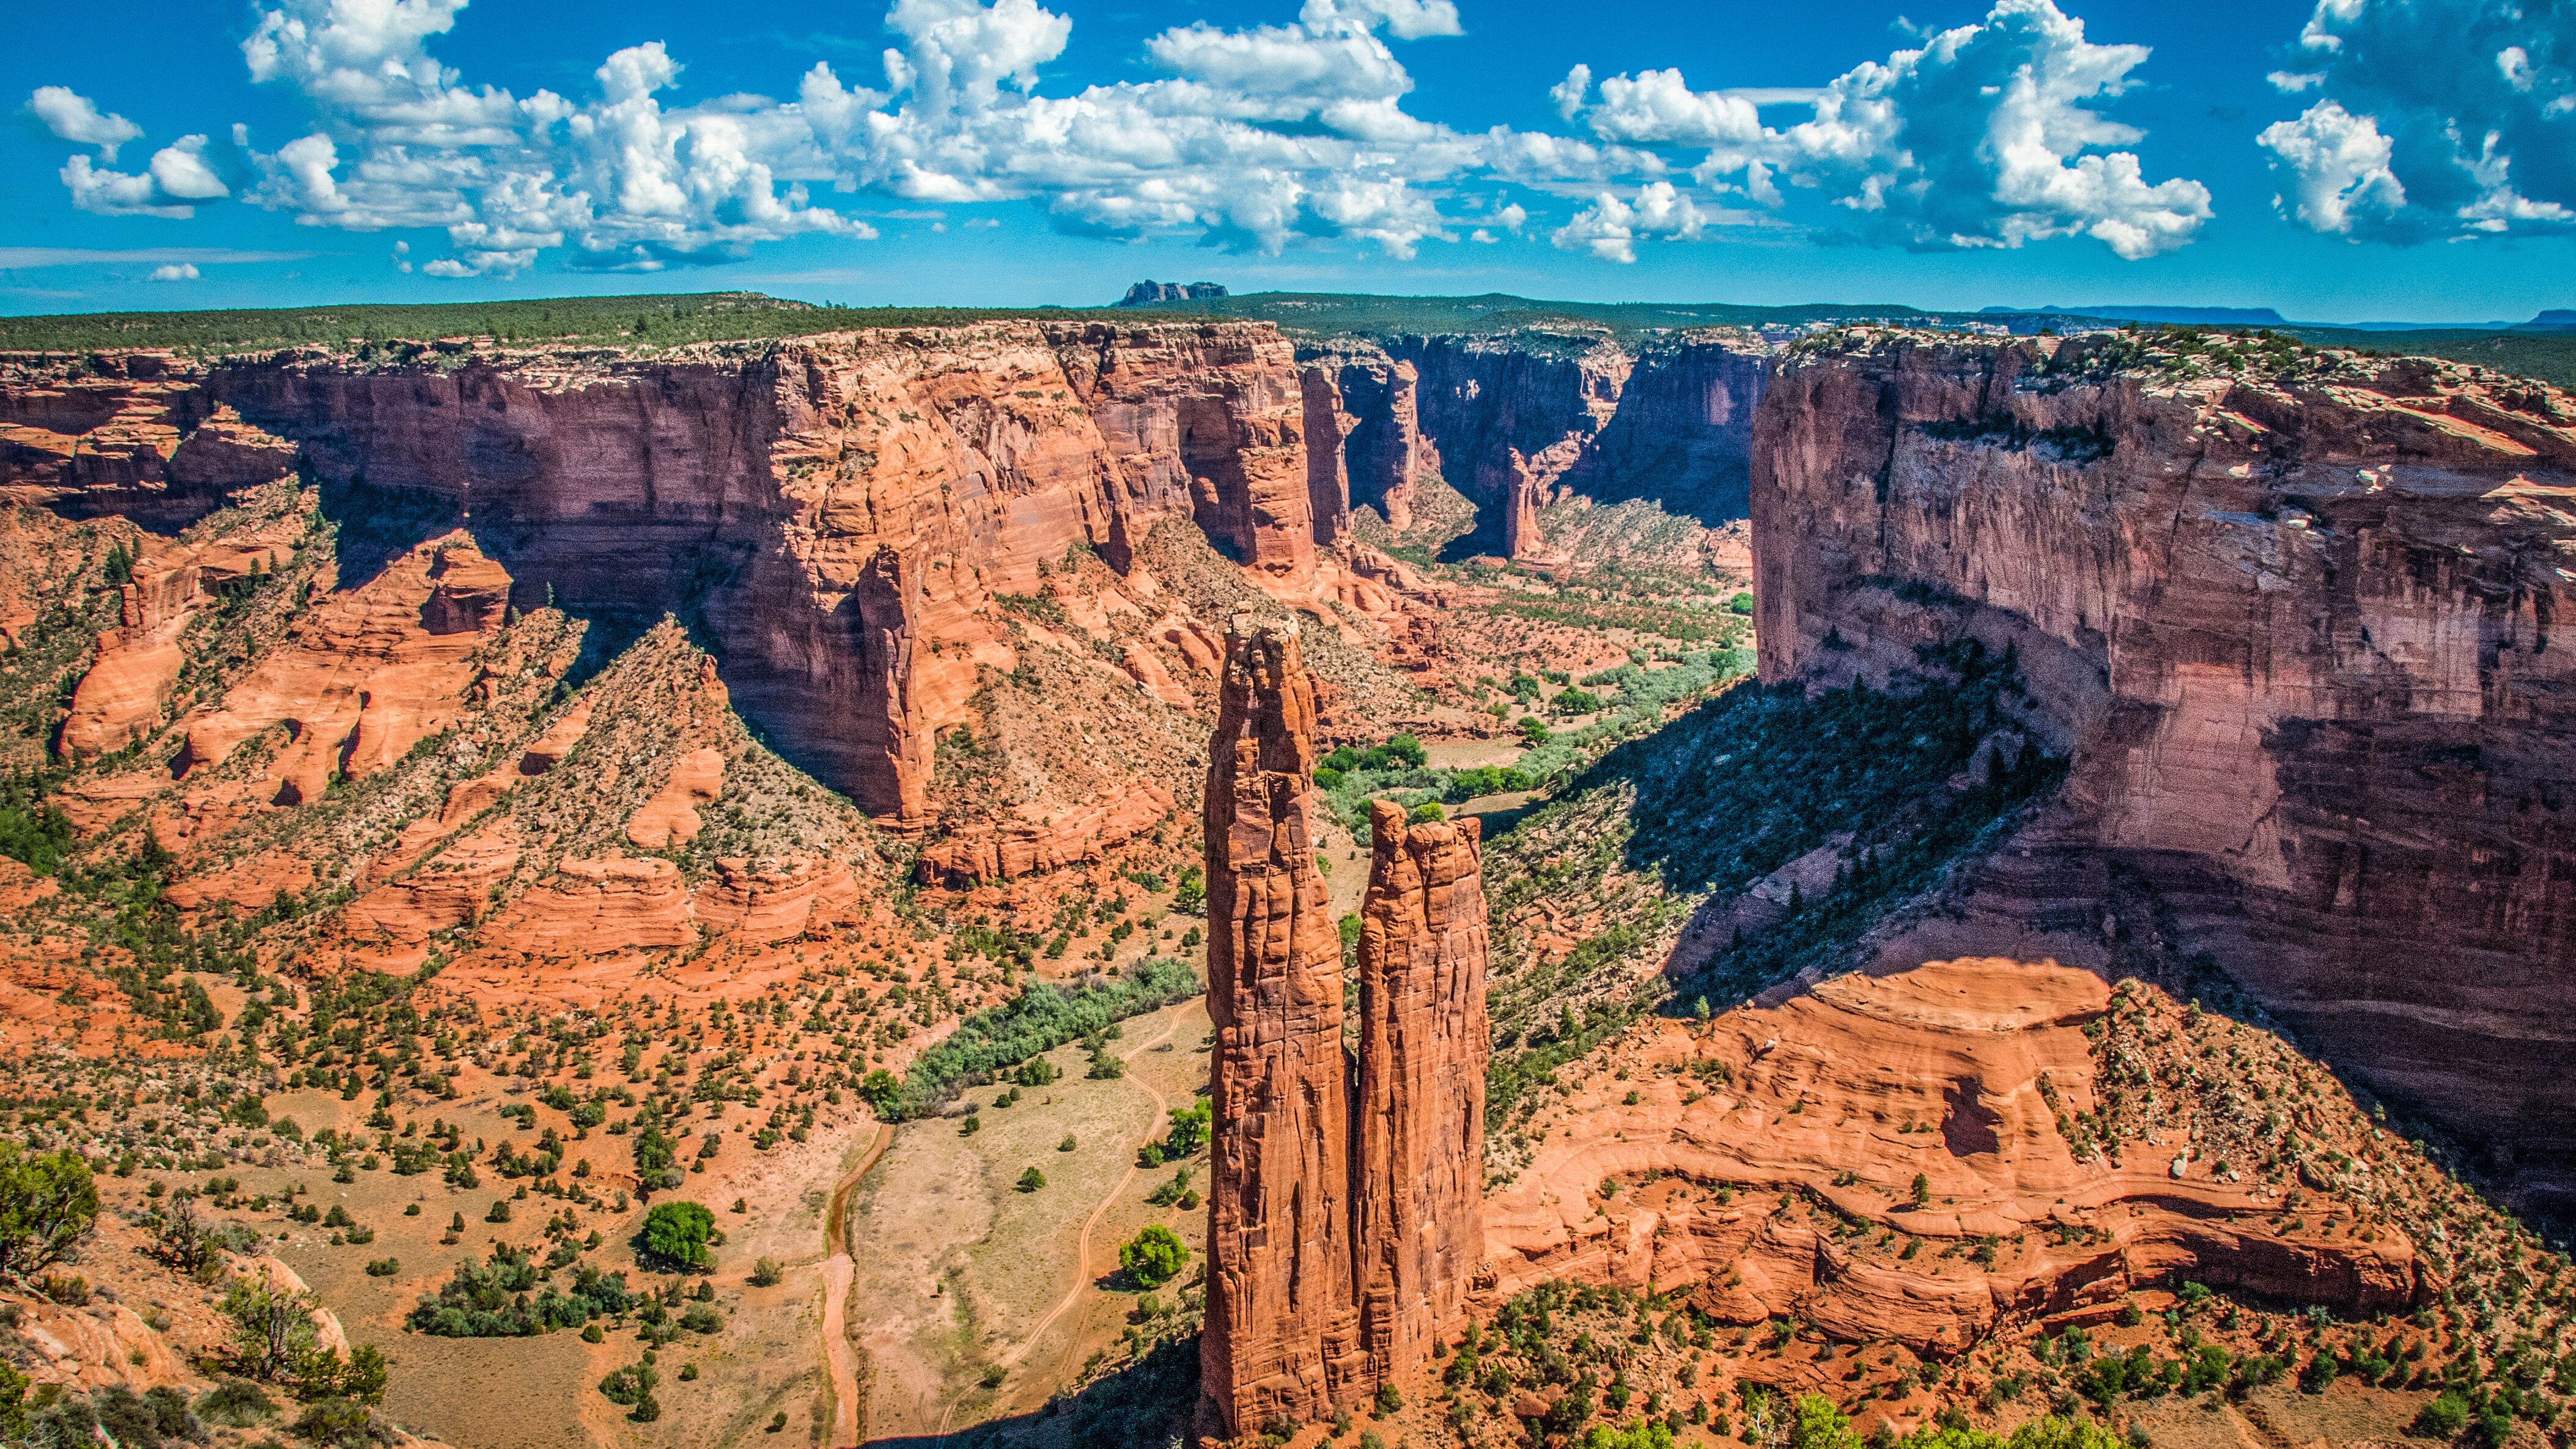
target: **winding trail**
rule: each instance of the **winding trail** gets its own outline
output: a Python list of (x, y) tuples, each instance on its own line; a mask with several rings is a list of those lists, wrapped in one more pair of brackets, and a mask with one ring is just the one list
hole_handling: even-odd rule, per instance
[(834, 1421), (828, 1443), (834, 1449), (856, 1449), (863, 1433), (855, 1351), (848, 1337), (845, 1314), (847, 1297), (854, 1279), (855, 1267), (848, 1243), (847, 1212), (851, 1196), (860, 1180), (881, 1158), (892, 1142), (893, 1125), (880, 1123), (875, 1138), (860, 1162), (835, 1188), (824, 1221), (826, 1260), (822, 1266), (825, 1298), (821, 1332), (824, 1361), (833, 1387), (835, 1402)]
[[(1004, 1366), (1016, 1366), (1043, 1337), (1052, 1325), (1077, 1303), (1092, 1278), (1090, 1253), (1092, 1234), (1103, 1214), (1132, 1184), (1139, 1171), (1132, 1152), (1127, 1170), (1085, 1219), (1078, 1241), (1077, 1257), (1072, 1282), (1066, 1294), (1010, 1353), (998, 1360)], [(1120, 1078), (1144, 1092), (1156, 1104), (1145, 1134), (1133, 1144), (1138, 1151), (1165, 1130), (1169, 1102), (1162, 1093), (1133, 1075)], [(1120, 1060), (1127, 1064), (1173, 1037), (1188, 1007), (1186, 1002), (1180, 1003), (1162, 1033), (1121, 1056)], [(958, 1402), (951, 1401), (942, 1417), (936, 1434), (944, 1444)]]

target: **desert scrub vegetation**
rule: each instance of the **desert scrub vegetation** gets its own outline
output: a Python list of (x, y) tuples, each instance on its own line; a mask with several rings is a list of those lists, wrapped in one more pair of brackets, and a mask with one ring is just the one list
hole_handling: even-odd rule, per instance
[[(478, 345), (535, 346), (584, 344), (666, 349), (693, 343), (786, 339), (870, 327), (937, 327), (1022, 318), (1077, 321), (1095, 313), (1081, 309), (936, 308), (820, 306), (749, 291), (431, 304), (362, 304), (308, 308), (70, 314), (0, 319), (0, 351), (81, 352), (107, 348), (165, 348), (203, 359), (305, 346), (348, 354), (361, 363), (388, 366), (452, 362)], [(1098, 313), (1131, 322), (1146, 314), (1098, 309)]]
[[(1917, 677), (1892, 690), (1735, 686), (1670, 724), (1617, 745), (1571, 778), (1548, 803), (1486, 846), (1488, 896), (1496, 925), (1489, 999), (1497, 1045), (1486, 1096), (1489, 1133), (1506, 1133), (1529, 1088), (1608, 1038), (1637, 1013), (1667, 1003), (1687, 1011), (1702, 998), (1722, 1010), (1808, 965), (1828, 963), (1893, 910), (1927, 890), (2026, 802), (2054, 788), (2064, 768), (2015, 728), (2009, 708), (2021, 691), (2015, 660), (1970, 643), (1922, 654)], [(1732, 937), (1698, 973), (1674, 985), (1653, 969), (1694, 909), (1748, 892), (1784, 866), (1830, 844), (1838, 848), (1832, 884), (1810, 900), (1794, 887), (1780, 919)]]
[(1091, 972), (1063, 986), (1034, 980), (1013, 1001), (966, 1016), (951, 1035), (916, 1059), (901, 1080), (882, 1070), (870, 1073), (859, 1087), (860, 1094), (887, 1122), (920, 1116), (951, 1099), (961, 1087), (984, 1084), (1069, 1040), (1100, 1038), (1114, 1023), (1198, 994), (1203, 989), (1190, 965), (1176, 958), (1151, 957), (1135, 963), (1116, 976)]
[(1368, 803), (1383, 798), (1413, 810), (1425, 804), (1457, 804), (1482, 795), (1561, 786), (1573, 771), (1618, 741), (1639, 736), (1664, 723), (1671, 710), (1751, 671), (1750, 650), (1718, 649), (1685, 654), (1672, 667), (1648, 669), (1633, 663), (1587, 677), (1598, 693), (1588, 700), (1592, 721), (1576, 729), (1525, 731), (1528, 747), (1515, 765), (1430, 768), (1424, 747), (1411, 735), (1399, 734), (1366, 749), (1345, 744), (1320, 759), (1314, 780), (1327, 806), (1362, 845), (1369, 841)]

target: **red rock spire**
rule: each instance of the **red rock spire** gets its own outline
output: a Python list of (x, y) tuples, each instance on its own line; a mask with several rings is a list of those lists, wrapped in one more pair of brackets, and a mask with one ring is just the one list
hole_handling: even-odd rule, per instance
[(1359, 1082), (1356, 1098), (1357, 1244), (1362, 1340), (1373, 1379), (1395, 1376), (1428, 1357), (1440, 1333), (1458, 1319), (1481, 1253), (1482, 1097), (1490, 1051), (1484, 993), (1488, 917), (1479, 873), (1481, 821), (1407, 823), (1402, 807), (1383, 801), (1371, 805), (1373, 857), (1359, 946), (1360, 1012)]
[(1203, 1390), (1231, 1432), (1246, 1431), (1282, 1414), (1301, 1420), (1323, 1417), (1346, 1396), (1356, 1337), (1352, 1266), (1348, 1099), (1343, 1049), (1340, 945), (1316, 862), (1310, 815), (1315, 699), (1295, 624), (1243, 618), (1232, 624), (1206, 797), (1209, 1010), (1215, 1029), (1207, 1319), (1202, 1344)]
[(1279, 1416), (1320, 1421), (1419, 1364), (1459, 1313), (1480, 1254), (1481, 1112), (1488, 1043), (1483, 996), (1486, 928), (1475, 821), (1408, 826), (1397, 806), (1373, 806), (1373, 866), (1361, 942), (1362, 1026), (1356, 1084), (1343, 1052), (1340, 946), (1316, 864), (1311, 795), (1315, 693), (1294, 623), (1237, 618), (1229, 632), (1227, 669), (1206, 794), (1210, 1012), (1216, 1028), (1207, 1315), (1201, 1376), (1209, 1407), (1227, 1434), (1251, 1433)]

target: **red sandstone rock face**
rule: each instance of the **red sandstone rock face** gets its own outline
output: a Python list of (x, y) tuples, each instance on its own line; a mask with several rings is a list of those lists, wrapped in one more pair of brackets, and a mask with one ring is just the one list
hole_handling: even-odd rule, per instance
[(1144, 781), (1103, 804), (1052, 810), (1034, 805), (1018, 807), (1017, 818), (1000, 824), (985, 823), (966, 826), (924, 848), (916, 872), (923, 882), (968, 883), (1014, 879), (1101, 860), (1110, 849), (1146, 831), (1169, 815), (1174, 803), (1168, 790)]
[(207, 395), (198, 369), (159, 353), (100, 356), (77, 368), (11, 363), (0, 367), (0, 486), (39, 492), (69, 514), (119, 513), (180, 522), (219, 505), (222, 492), (280, 479), (295, 467), (295, 446), (252, 426)]
[(1096, 323), (1047, 329), (1067, 376), (1088, 406), (1117, 463), (1108, 540), (1110, 561), (1123, 566), (1153, 518), (1185, 510), (1222, 550), (1247, 567), (1297, 582), (1313, 576), (1316, 539), (1304, 439), (1307, 405), (1290, 346), (1274, 329), (1231, 324), (1126, 328)]
[(1319, 546), (1332, 544), (1348, 531), (1349, 481), (1346, 452), (1348, 436), (1356, 419), (1343, 409), (1343, 400), (1333, 371), (1309, 364), (1299, 371), (1308, 475), (1308, 501), (1313, 537)]
[(297, 625), (290, 643), (272, 654), (214, 705), (186, 716), (187, 742), (173, 769), (184, 776), (223, 762), (243, 743), (283, 725), (288, 741), (253, 779), (279, 805), (319, 801), (334, 775), (356, 779), (390, 765), (418, 741), (454, 720), (477, 671), (470, 657), (487, 632), (502, 624), (510, 577), (460, 533), (416, 548), (354, 591), (331, 594)]
[(1316, 863), (1310, 818), (1315, 699), (1295, 625), (1241, 619), (1230, 633), (1218, 725), (1212, 743), (1206, 802), (1209, 1011), (1215, 1031), (1207, 1316), (1202, 1350), (1203, 1388), (1231, 1428), (1240, 1430), (1280, 1413), (1311, 1420), (1350, 1400), (1362, 1370), (1353, 1282), (1349, 1109), (1343, 1057), (1340, 945)]
[(1228, 638), (1228, 663), (1207, 791), (1210, 1014), (1216, 1028), (1208, 1318), (1202, 1341), (1203, 1387), (1220, 1420), (1237, 1434), (1279, 1415), (1321, 1419), (1417, 1367), (1459, 1315), (1480, 1254), (1481, 1104), (1489, 1042), (1484, 1007), (1485, 925), (1476, 822), (1408, 827), (1394, 806), (1375, 807), (1372, 870), (1360, 948), (1362, 1026), (1356, 1083), (1344, 1061), (1339, 943), (1316, 867), (1309, 816), (1316, 698), (1295, 625), (1238, 619)]
[(1040, 569), (1076, 545), (1096, 546), (1120, 568), (1157, 519), (1189, 516), (1244, 563), (1292, 589), (1313, 587), (1317, 525), (1303, 435), (1307, 405), (1288, 344), (1267, 325), (1215, 322), (1124, 327), (1012, 324), (812, 338), (781, 346), (699, 348), (652, 361), (539, 354), (479, 357), (454, 370), (374, 369), (320, 357), (217, 371), (199, 389), (200, 407), (224, 403), (304, 446), (322, 476), (451, 495), (518, 580), (523, 609), (552, 594), (574, 609), (701, 610), (738, 703), (802, 763), (873, 811), (911, 828), (926, 824), (933, 732), (968, 720), (979, 669), (1017, 666), (1009, 636), (987, 609), (995, 595), (1043, 593)]
[(2566, 626), (2576, 594), (2559, 566), (2576, 546), (2576, 399), (2422, 360), (2353, 363), (2314, 382), (2208, 379), (2178, 386), (2088, 375), (2073, 342), (2046, 369), (2032, 344), (1968, 347), (1901, 341), (1867, 354), (1793, 364), (1761, 406), (1753, 504), (1762, 677), (1836, 681), (1910, 666), (1915, 645), (1969, 634), (2018, 650), (2042, 730), (2076, 755), (2062, 809), (1996, 860), (1978, 919), (1939, 927), (1925, 954), (2002, 949), (2028, 931), (2062, 959), (2110, 963), (2140, 952), (2205, 950), (2332, 1062), (2498, 1152), (2533, 1193), (2576, 1193), (2576, 1142), (2549, 1124), (2576, 1120), (2576, 1048), (2528, 1027), (2576, 1008), (2576, 865), (2563, 815), (2576, 764), (2576, 640)]
[[(2134, 1146), (2128, 1165), (2075, 1157), (2055, 1115), (2095, 1108), (2095, 1065), (2083, 1029), (2109, 1010), (2110, 994), (2097, 975), (2052, 963), (1966, 958), (1881, 976), (1850, 974), (1698, 1027), (1656, 1020), (1626, 1038), (1573, 1098), (1523, 1177), (1484, 1207), (1490, 1279), (1480, 1303), (1555, 1277), (1689, 1292), (1694, 1306), (1726, 1323), (1799, 1315), (1842, 1341), (1900, 1340), (1919, 1352), (1953, 1356), (2011, 1322), (2115, 1312), (2128, 1290), (2180, 1276), (2356, 1314), (2404, 1307), (2417, 1299), (2423, 1274), (2413, 1245), (2391, 1229), (2369, 1242), (2310, 1226), (2279, 1227), (2280, 1190), (2218, 1177), (2194, 1150), (2199, 1123), (2180, 1117), (2158, 1140)], [(1875, 1260), (1854, 1250), (1860, 1244), (1776, 1209), (1802, 1194), (1872, 1226), (1957, 1244), (1991, 1235), (2021, 1245), (1988, 1268)], [(1731, 1197), (1654, 1189), (1653, 1178), (1732, 1187)], [(1927, 1207), (1909, 1206), (1916, 1174), (1926, 1179)]]
[[(1410, 529), (1416, 470), (1437, 471), (1437, 460), (1428, 456), (1419, 429), (1416, 402), (1417, 375), (1413, 363), (1393, 358), (1378, 344), (1343, 337), (1300, 346), (1301, 380), (1309, 391), (1308, 438), (1310, 460), (1318, 460), (1328, 450), (1338, 454), (1333, 466), (1333, 486), (1345, 516), (1352, 505), (1372, 506), (1396, 530)], [(1324, 492), (1314, 491), (1319, 541), (1329, 542), (1335, 535), (1324, 532)], [(1315, 405), (1319, 393), (1328, 393), (1331, 401), (1329, 437), (1324, 413)]]
[(1490, 1049), (1485, 1003), (1486, 908), (1480, 880), (1479, 819), (1407, 825), (1401, 806), (1372, 803), (1372, 866), (1359, 943), (1360, 1064), (1356, 1096), (1356, 1252), (1362, 1339), (1374, 1378), (1385, 1382), (1428, 1360), (1441, 1335), (1457, 1326), (1482, 1255), (1483, 1090)]

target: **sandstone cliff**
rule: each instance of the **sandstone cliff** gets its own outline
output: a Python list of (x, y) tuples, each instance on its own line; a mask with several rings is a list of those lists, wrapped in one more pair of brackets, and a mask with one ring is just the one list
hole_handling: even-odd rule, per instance
[[(293, 353), (208, 367), (146, 353), (79, 368), (28, 358), (0, 365), (0, 486), (68, 513), (126, 512), (161, 527), (221, 508), (228, 492), (303, 468), (358, 513), (420, 513), (420, 539), (458, 527), (510, 578), (512, 604), (643, 620), (675, 612), (701, 625), (739, 708), (801, 765), (907, 831), (930, 822), (934, 737), (973, 718), (972, 697), (990, 675), (1017, 669), (1024, 639), (996, 603), (1043, 595), (1080, 552), (1095, 550), (1117, 570), (1107, 589), (1152, 604), (1155, 582), (1129, 577), (1135, 548), (1161, 519), (1186, 519), (1292, 606), (1342, 601), (1383, 613), (1396, 599), (1330, 549), (1341, 528), (1339, 413), (1329, 377), (1302, 373), (1276, 329), (1248, 323), (1049, 324), (1022, 322), (635, 353), (454, 347)], [(70, 748), (91, 754), (123, 742), (165, 703), (171, 658), (149, 625), (125, 631), (86, 694)], [(1180, 651), (1129, 662), (1133, 686), (1179, 708), (1190, 699), (1168, 676), (1188, 662)], [(1012, 800), (1046, 813), (1106, 807), (1103, 795)], [(160, 570), (192, 595), (196, 578), (175, 561)], [(1335, 434), (1311, 457), (1303, 435), (1310, 424)]]
[(1997, 859), (1967, 923), (1935, 924), (1886, 948), (1891, 958), (2000, 948), (2136, 969), (2211, 959), (2320, 1052), (2375, 1091), (2492, 1150), (2528, 1191), (2560, 1200), (2576, 1188), (2576, 1044), (2550, 1024), (2576, 1007), (2576, 917), (2565, 812), (2576, 766), (2575, 651), (2564, 631), (2576, 534), (2576, 404), (2556, 390), (2445, 364), (2227, 346), (2183, 355), (2109, 337), (1979, 347), (1896, 336), (1825, 349), (1788, 363), (1761, 404), (1752, 501), (1763, 678), (1883, 681), (1911, 666), (1917, 646), (1971, 634), (2017, 655), (2041, 706), (2031, 724), (2076, 755), (2063, 806)]
[[(2258, 1171), (2258, 1155), (2283, 1149), (2258, 1097), (2306, 1088), (2311, 1069), (2267, 1036), (2135, 985), (2108, 988), (2096, 974), (2047, 962), (1964, 958), (1882, 975), (1850, 974), (1698, 1026), (1664, 1019), (1628, 1035), (1572, 1089), (1532, 1170), (1484, 1210), (1491, 1279), (1480, 1305), (1555, 1277), (1687, 1293), (1702, 1314), (1738, 1325), (1794, 1316), (1839, 1342), (1895, 1341), (1923, 1356), (1953, 1359), (2003, 1333), (2111, 1320), (2132, 1290), (2183, 1279), (2355, 1315), (2408, 1308), (2439, 1285), (2413, 1234), (2438, 1221), (2440, 1192), (2413, 1148), (2378, 1131), (2329, 1084), (2299, 1121), (2317, 1157), (2290, 1183)], [(2395, 1226), (2344, 1236), (2332, 1220), (2342, 1202), (2376, 1203)], [(2202, 1051), (2227, 1053), (2229, 1078), (2188, 1079)]]
[[(1644, 498), (1713, 526), (1743, 516), (1755, 411), (1768, 373), (1765, 347), (1733, 333), (1690, 331), (1629, 348), (1598, 334), (1406, 337), (1386, 343), (1395, 384), (1387, 389), (1380, 446), (1400, 459), (1414, 457), (1412, 414), (1418, 413), (1421, 447), (1449, 483), (1479, 506), (1479, 543), (1517, 559), (1548, 553), (1536, 515), (1559, 496), (1578, 494), (1606, 502)], [(1356, 458), (1352, 465), (1354, 500), (1379, 500)], [(1367, 427), (1376, 412), (1354, 408)], [(1405, 468), (1404, 484), (1428, 458)]]

